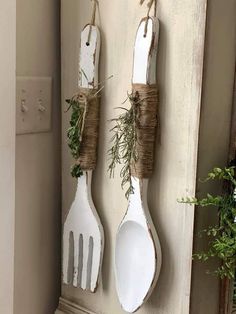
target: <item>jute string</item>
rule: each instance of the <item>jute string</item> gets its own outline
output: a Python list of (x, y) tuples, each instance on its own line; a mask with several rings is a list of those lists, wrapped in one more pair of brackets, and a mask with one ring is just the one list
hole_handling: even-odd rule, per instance
[(157, 124), (157, 111), (158, 97), (157, 86), (155, 85), (133, 84), (133, 93), (137, 98), (136, 133), (137, 142), (136, 143), (136, 149), (138, 158), (137, 161), (132, 164), (131, 169), (131, 175), (140, 178), (149, 178), (153, 172), (154, 160), (154, 156), (155, 140)]
[(96, 11), (98, 4), (98, 0), (93, 0), (94, 4), (93, 2), (93, 8), (91, 20), (89, 25), (90, 25), (88, 36), (87, 43), (89, 46), (91, 37), (92, 31), (92, 26), (96, 25), (95, 24), (96, 15)]
[(87, 170), (94, 170), (96, 166), (97, 156), (98, 133), (99, 129), (99, 116), (100, 110), (98, 93), (98, 89), (79, 88), (79, 92), (78, 96), (80, 105), (84, 106), (84, 114), (81, 132), (80, 145), (80, 156), (77, 162), (80, 164), (82, 170), (86, 171)]
[[(148, 9), (147, 13), (145, 26), (144, 31), (144, 37), (146, 37), (148, 28), (148, 23), (150, 16), (150, 12), (153, 5), (154, 3), (154, 16), (156, 16), (156, 12), (157, 0), (150, 0), (147, 5)], [(144, 5), (143, 4), (145, 0), (140, 0), (140, 5)]]

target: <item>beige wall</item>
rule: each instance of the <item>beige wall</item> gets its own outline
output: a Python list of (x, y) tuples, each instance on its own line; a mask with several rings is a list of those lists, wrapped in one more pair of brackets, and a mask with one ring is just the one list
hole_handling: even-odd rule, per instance
[[(210, 169), (215, 166), (225, 166), (227, 159), (229, 140), (229, 132), (235, 70), (236, 52), (236, 0), (230, 0), (226, 2), (219, 0), (208, 0), (208, 6), (206, 39), (205, 54), (205, 69), (203, 85), (203, 93), (201, 119), (199, 151), (198, 178), (204, 178)], [(217, 265), (215, 261), (207, 264), (202, 264), (198, 262), (194, 262), (193, 272), (192, 293), (192, 301), (191, 314), (218, 314), (219, 281), (213, 276), (206, 275), (207, 268), (211, 270)], [(206, 248), (206, 240), (197, 238), (197, 232), (205, 228), (209, 225), (213, 225), (217, 223), (217, 217), (214, 212), (205, 209), (196, 209), (195, 242), (194, 251), (200, 251)], [(198, 192), (199, 196), (203, 196), (206, 192), (215, 193), (220, 193), (220, 185), (211, 183), (205, 184), (198, 183)]]
[[(60, 288), (60, 201), (61, 197), (60, 190), (60, 91), (59, 87), (60, 73), (59, 53), (60, 49), (59, 40), (59, 4), (57, 0), (17, 0), (17, 76), (53, 76), (53, 122), (52, 132), (47, 133), (17, 136), (16, 145), (16, 206), (15, 255), (15, 289), (14, 314), (52, 314), (56, 307)], [(9, 312), (0, 312), (9, 314)]]
[[(26, 76), (54, 76), (54, 99), (53, 132), (44, 134), (17, 136), (16, 151), (16, 218), (15, 241), (15, 287), (14, 314), (52, 314), (57, 304), (59, 291), (60, 221), (60, 162), (59, 125), (60, 121), (59, 104), (59, 46), (58, 1), (54, 0), (35, 1), (29, 0), (17, 0), (17, 75)], [(164, 257), (164, 264), (160, 281), (149, 303), (138, 312), (142, 314), (183, 314), (183, 300), (185, 271), (180, 244), (184, 242), (184, 234), (180, 235), (184, 221), (180, 207), (176, 205), (176, 198), (183, 195), (186, 187), (181, 187), (173, 192), (168, 187), (183, 183), (180, 178), (184, 166), (180, 161), (183, 155), (181, 143), (185, 143), (183, 125), (186, 121), (181, 120), (185, 107), (181, 109), (180, 105), (184, 100), (184, 106), (191, 95), (186, 92), (182, 99), (177, 91), (183, 85), (178, 85), (182, 78), (187, 83), (189, 78), (179, 72), (181, 67), (185, 70), (189, 61), (188, 56), (182, 61), (183, 52), (187, 52), (192, 43), (185, 42), (186, 47), (180, 47), (180, 40), (186, 39), (189, 34), (187, 28), (192, 22), (188, 14), (191, 9), (186, 3), (176, 1), (172, 3), (161, 3), (159, 13), (162, 23), (159, 62), (159, 79), (161, 90), (162, 139), (157, 149), (158, 164), (150, 186), (149, 204), (162, 242)], [(107, 164), (105, 156), (109, 143), (108, 125), (107, 119), (114, 116), (113, 107), (119, 105), (129, 88), (132, 65), (132, 47), (136, 26), (143, 12), (126, 1), (112, 1), (101, 0), (101, 26), (104, 31), (101, 66), (101, 75), (103, 79), (112, 73), (115, 77), (108, 85), (103, 99), (102, 126), (100, 141), (99, 165), (95, 175), (93, 187), (94, 197), (106, 231), (106, 247), (103, 271), (103, 282), (95, 296), (73, 289), (63, 289), (63, 296), (97, 313), (110, 314), (122, 313), (116, 297), (112, 267), (115, 231), (127, 205), (118, 178), (111, 182), (106, 173)], [(210, 0), (208, 4), (208, 22), (203, 101), (201, 126), (198, 176), (203, 177), (209, 168), (215, 165), (222, 165), (226, 162), (227, 148), (227, 139), (233, 81), (235, 53), (235, 0), (228, 1), (226, 6), (219, 0)], [(13, 265), (15, 191), (14, 187), (15, 139), (15, 1), (9, 0), (0, 3), (0, 40), (5, 44), (0, 46), (0, 61), (1, 65), (0, 82), (0, 95), (5, 104), (1, 106), (0, 125), (0, 174), (4, 181), (0, 179), (0, 203), (2, 210), (0, 225), (0, 279), (0, 313), (13, 314)], [(76, 89), (77, 62), (78, 58), (78, 33), (87, 19), (89, 13), (83, 1), (65, 0), (63, 4), (63, 52), (63, 99)], [(192, 291), (192, 314), (217, 314), (218, 285), (215, 279), (204, 274), (205, 268), (198, 263), (194, 267)], [(63, 135), (63, 204), (64, 214), (69, 207), (74, 194), (74, 183), (69, 174), (70, 159), (66, 149), (65, 136)], [(204, 226), (213, 219), (205, 212), (197, 210), (196, 230)], [(182, 30), (184, 36), (180, 38), (174, 33), (175, 27)], [(63, 117), (63, 134), (67, 126), (68, 120)], [(196, 249), (202, 248), (204, 243), (196, 241)], [(204, 192), (204, 188), (199, 185), (199, 193)]]
[(0, 96), (1, 102), (0, 125), (1, 129), (0, 134), (0, 209), (1, 213), (0, 226), (0, 313), (13, 314), (13, 299), (14, 259), (14, 240), (15, 196), (15, 120), (15, 34), (15, 14), (16, 0), (0, 1), (0, 4), (0, 80)]
[[(160, 239), (163, 251), (163, 265), (158, 283), (148, 303), (137, 312), (141, 314), (188, 314), (190, 297), (193, 209), (177, 203), (177, 198), (195, 192), (199, 111), (201, 96), (202, 70), (205, 28), (205, 0), (171, 0), (169, 1), (158, 1), (158, 13), (161, 23), (160, 44), (158, 60), (158, 74), (160, 90), (160, 108), (161, 134), (156, 153), (156, 168), (150, 183), (149, 194), (149, 204)], [(110, 146), (109, 121), (117, 112), (113, 109), (121, 104), (131, 86), (132, 63), (133, 47), (136, 30), (140, 20), (146, 12), (145, 7), (139, 8), (138, 1), (116, 0), (100, 0), (100, 18), (98, 23), (102, 31), (101, 70), (100, 77), (101, 81), (113, 73), (114, 78), (108, 82), (102, 98), (101, 127), (100, 132), (98, 165), (94, 174), (93, 187), (93, 197), (104, 227), (106, 239), (105, 254), (102, 275), (102, 282), (94, 295), (69, 287), (63, 286), (62, 297), (98, 314), (123, 314), (116, 295), (113, 268), (116, 230), (127, 208), (127, 202), (120, 187), (120, 180), (118, 172), (115, 180), (110, 180), (107, 171), (107, 151)], [(90, 19), (90, 7), (86, 0), (62, 0), (62, 101), (75, 93), (77, 86), (79, 43), (79, 35), (82, 28)], [(66, 143), (66, 132), (69, 115), (64, 114), (62, 119), (63, 185), (63, 220), (68, 212), (75, 193), (75, 181), (70, 176), (69, 172), (71, 160)], [(72, 306), (74, 313), (80, 313), (79, 308)]]

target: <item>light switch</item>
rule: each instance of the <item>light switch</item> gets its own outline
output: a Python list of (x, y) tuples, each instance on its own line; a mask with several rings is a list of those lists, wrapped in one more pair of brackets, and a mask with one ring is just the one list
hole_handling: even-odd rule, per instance
[(17, 134), (37, 133), (44, 132), (49, 132), (51, 129), (52, 98), (52, 77), (17, 77), (16, 86), (16, 126)]

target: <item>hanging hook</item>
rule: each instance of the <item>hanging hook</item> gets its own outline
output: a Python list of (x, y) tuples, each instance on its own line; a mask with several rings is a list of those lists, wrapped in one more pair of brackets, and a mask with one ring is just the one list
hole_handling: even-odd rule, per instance
[(86, 45), (89, 46), (91, 37), (92, 30), (92, 26), (95, 26), (96, 14), (96, 10), (98, 5), (99, 7), (99, 3), (98, 0), (90, 0), (93, 1), (93, 9), (92, 14), (91, 21), (89, 25), (90, 25), (88, 36), (88, 37)]
[[(148, 28), (148, 23), (150, 15), (150, 12), (153, 5), (154, 3), (154, 9), (155, 13), (153, 14), (156, 14), (156, 1), (158, 0), (150, 0), (147, 5), (148, 8), (146, 20), (144, 32), (144, 37), (146, 37)], [(146, 1), (144, 0), (140, 0), (140, 5), (144, 5), (142, 4)]]

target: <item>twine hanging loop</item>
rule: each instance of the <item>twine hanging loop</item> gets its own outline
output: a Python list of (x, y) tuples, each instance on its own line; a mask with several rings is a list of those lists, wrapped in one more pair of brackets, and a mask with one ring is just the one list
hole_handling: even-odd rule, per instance
[[(153, 5), (154, 3), (154, 17), (156, 14), (156, 0), (150, 0), (147, 5), (148, 9), (147, 13), (145, 26), (144, 31), (144, 37), (146, 37), (148, 28), (148, 23), (150, 16), (150, 12)], [(142, 4), (146, 1), (144, 0), (140, 0), (140, 5), (144, 5)]]
[(90, 25), (88, 37), (87, 44), (88, 46), (90, 43), (91, 36), (92, 30), (92, 26), (95, 26), (96, 14), (97, 8), (99, 5), (99, 4), (98, 0), (92, 0), (93, 2), (93, 7), (91, 19), (89, 26)]
[(95, 25), (96, 13), (97, 6), (99, 5), (98, 0), (92, 0), (93, 2), (93, 8), (91, 20), (90, 25)]

